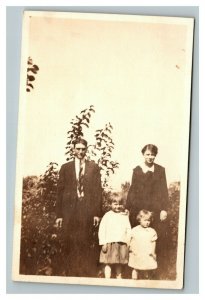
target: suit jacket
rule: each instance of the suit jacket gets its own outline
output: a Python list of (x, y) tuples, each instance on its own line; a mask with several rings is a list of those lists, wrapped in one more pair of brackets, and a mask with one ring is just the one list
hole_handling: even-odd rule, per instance
[[(63, 164), (60, 170), (57, 191), (57, 201), (56, 205), (57, 215), (58, 218), (63, 218), (64, 225), (68, 224), (71, 218), (75, 218), (75, 210), (76, 202), (79, 201), (77, 195), (77, 184), (75, 168), (75, 161), (73, 161)], [(101, 216), (102, 198), (102, 192), (101, 181), (100, 170), (98, 166), (95, 162), (91, 161), (86, 161), (85, 164), (84, 182), (83, 186), (84, 190), (84, 199), (81, 201), (85, 201), (85, 214), (86, 218), (91, 218), (95, 216)]]
[(168, 202), (168, 193), (166, 177), (165, 173), (165, 169), (161, 166), (157, 164), (154, 164), (154, 172), (149, 171), (144, 174), (140, 166), (137, 166), (133, 171), (132, 181), (127, 200), (127, 207), (130, 211), (136, 215), (141, 209), (145, 209), (153, 212), (157, 214), (162, 210), (167, 210)]

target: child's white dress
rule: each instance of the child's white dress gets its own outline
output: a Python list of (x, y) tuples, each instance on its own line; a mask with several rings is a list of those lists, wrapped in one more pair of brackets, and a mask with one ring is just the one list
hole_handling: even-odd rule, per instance
[(152, 228), (151, 227), (145, 228), (140, 225), (134, 227), (131, 232), (131, 238), (129, 250), (129, 258), (128, 265), (133, 268), (139, 270), (152, 270), (157, 268), (157, 265), (155, 249), (156, 245), (157, 235), (156, 231)]
[(130, 235), (131, 227), (128, 215), (124, 213), (116, 213), (111, 210), (104, 215), (101, 221), (99, 228), (99, 245), (107, 245), (107, 252), (103, 252), (101, 249), (100, 258), (100, 263), (109, 264), (128, 264), (128, 246), (130, 239)]

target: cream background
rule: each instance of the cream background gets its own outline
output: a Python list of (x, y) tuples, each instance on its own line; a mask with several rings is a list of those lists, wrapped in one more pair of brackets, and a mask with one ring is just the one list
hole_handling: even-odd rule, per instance
[(66, 131), (70, 128), (69, 121), (84, 108), (94, 105), (96, 112), (91, 119), (91, 128), (85, 132), (85, 136), (92, 144), (94, 131), (103, 127), (108, 121), (114, 126), (113, 135), (115, 146), (112, 159), (120, 162), (120, 167), (111, 179), (111, 185), (115, 188), (119, 188), (122, 182), (131, 181), (132, 169), (142, 160), (141, 151), (142, 147), (149, 142), (158, 145), (159, 151), (156, 161), (166, 168), (168, 184), (173, 181), (181, 180), (183, 170), (180, 166), (188, 149), (184, 150), (184, 143), (187, 144), (189, 123), (188, 117), (190, 104), (190, 99), (186, 95), (186, 73), (190, 58), (190, 49), (186, 44), (189, 37), (186, 24), (177, 19), (155, 19), (135, 17), (125, 21), (114, 16), (115, 23), (110, 17), (109, 22), (103, 18), (99, 20), (95, 17), (91, 20), (75, 18), (67, 19), (63, 16), (59, 18), (41, 17), (35, 15), (30, 18), (28, 48), (27, 56), (31, 56), (40, 69), (34, 82), (34, 90), (26, 94), (25, 106), (23, 166), (23, 175), (39, 175), (45, 172), (46, 167), (52, 160), (60, 165), (65, 162)]

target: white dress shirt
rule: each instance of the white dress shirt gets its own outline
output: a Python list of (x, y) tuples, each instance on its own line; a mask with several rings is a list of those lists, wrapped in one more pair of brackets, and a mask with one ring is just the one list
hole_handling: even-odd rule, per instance
[[(82, 173), (84, 176), (85, 172), (85, 159), (83, 159), (81, 160), (75, 157), (75, 166), (76, 180), (78, 181), (79, 179), (80, 165), (82, 165), (83, 169)], [(78, 197), (80, 197), (84, 196), (84, 194), (83, 192), (80, 196), (80, 194), (77, 186), (77, 191)]]

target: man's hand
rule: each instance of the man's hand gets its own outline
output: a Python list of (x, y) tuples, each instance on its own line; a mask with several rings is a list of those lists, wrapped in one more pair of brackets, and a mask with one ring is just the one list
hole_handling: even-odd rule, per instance
[(96, 227), (98, 226), (100, 222), (100, 218), (96, 216), (94, 216), (93, 222), (93, 226)]
[(161, 221), (165, 221), (167, 218), (167, 212), (163, 210), (160, 212), (160, 219)]
[(57, 218), (55, 222), (55, 224), (57, 228), (61, 228), (62, 226), (63, 218)]
[(108, 245), (107, 244), (103, 244), (105, 245), (102, 245), (102, 252), (105, 253), (106, 253), (108, 249)]

